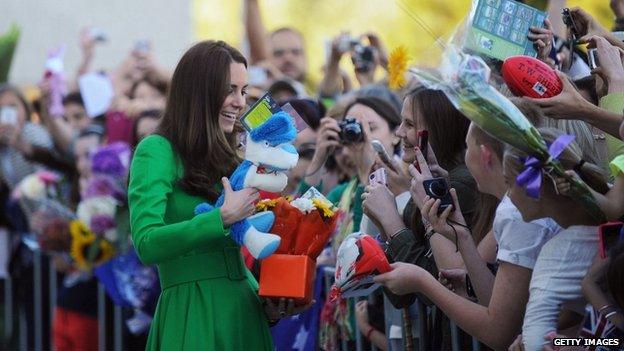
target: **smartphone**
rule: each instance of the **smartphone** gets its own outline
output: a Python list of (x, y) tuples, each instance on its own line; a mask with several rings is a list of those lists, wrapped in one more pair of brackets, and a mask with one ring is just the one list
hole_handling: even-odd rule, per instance
[(0, 109), (0, 124), (15, 125), (17, 125), (18, 121), (17, 109), (15, 107), (9, 106), (5, 106), (1, 108)]
[(608, 253), (611, 248), (618, 244), (619, 241), (624, 239), (623, 237), (624, 235), (623, 229), (624, 223), (620, 222), (609, 222), (599, 226), (599, 243), (600, 257), (604, 259), (608, 256)]
[(135, 42), (134, 50), (141, 53), (146, 53), (150, 51), (151, 50), (151, 46), (149, 40), (143, 39), (144, 40), (139, 40)]
[(383, 163), (389, 167), (392, 168), (392, 163), (390, 159), (390, 157), (386, 151), (385, 148), (382, 143), (378, 140), (372, 140), (371, 144), (373, 148)]
[(595, 70), (598, 66), (599, 68), (599, 60), (597, 52), (597, 49), (593, 48), (595, 49), (589, 49), (588, 52), (588, 58), (589, 66), (591, 70)]
[(92, 28), (91, 28), (89, 33), (92, 39), (96, 42), (100, 42), (102, 43), (107, 41), (107, 37), (106, 33), (100, 28), (94, 27)]
[(385, 168), (380, 168), (372, 172), (369, 176), (369, 184), (372, 185), (376, 184), (387, 185), (387, 180)]

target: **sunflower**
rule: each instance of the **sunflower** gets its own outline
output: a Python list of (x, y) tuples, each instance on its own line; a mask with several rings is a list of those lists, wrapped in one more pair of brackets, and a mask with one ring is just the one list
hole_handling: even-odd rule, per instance
[(264, 199), (259, 201), (256, 205), (256, 210), (259, 212), (264, 211), (268, 211), (275, 207), (276, 206), (279, 199), (277, 198), (275, 199)]
[(334, 211), (332, 209), (333, 205), (329, 202), (318, 198), (312, 199), (313, 200), (311, 201), (316, 208), (322, 215), (322, 216), (326, 218), (330, 218), (334, 215)]
[(389, 84), (389, 88), (395, 90), (402, 88), (406, 83), (405, 74), (407, 70), (409, 58), (408, 51), (405, 46), (402, 45), (395, 48), (391, 53), (388, 59)]
[[(94, 267), (107, 261), (113, 256), (114, 250), (111, 244), (103, 238), (99, 238), (92, 232), (80, 221), (72, 221), (70, 224), (70, 231), (72, 239), (70, 255), (74, 260), (80, 270), (89, 270)], [(91, 254), (93, 249), (95, 258), (89, 259)]]

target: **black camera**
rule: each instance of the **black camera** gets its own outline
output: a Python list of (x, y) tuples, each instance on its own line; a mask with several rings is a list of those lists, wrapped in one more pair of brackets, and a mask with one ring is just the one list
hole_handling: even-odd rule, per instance
[[(440, 199), (441, 201), (440, 205), (438, 209), (438, 214), (442, 213), (446, 208), (453, 205), (453, 200), (451, 195), (449, 191), (449, 187), (447, 182), (445, 178), (435, 178), (423, 181), (423, 186), (425, 191), (428, 196), (434, 199)], [(450, 211), (454, 211), (454, 207), (453, 209)]]
[(353, 49), (352, 60), (356, 72), (361, 73), (368, 72), (374, 68), (374, 63), (375, 47), (371, 46), (364, 46), (360, 44), (355, 45)]
[(346, 117), (344, 120), (339, 122), (340, 132), (340, 140), (342, 144), (354, 144), (362, 142), (364, 140), (363, 135), (362, 125), (352, 117)]

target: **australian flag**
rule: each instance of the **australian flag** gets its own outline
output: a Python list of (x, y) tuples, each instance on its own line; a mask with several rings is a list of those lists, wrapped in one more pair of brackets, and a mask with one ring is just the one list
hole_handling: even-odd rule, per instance
[[(622, 342), (624, 335), (624, 333), (617, 328), (607, 319), (599, 314), (594, 308), (588, 305), (586, 308), (586, 312), (582, 330), (581, 331), (579, 336), (583, 338), (591, 339), (614, 338), (619, 338)], [(589, 351), (596, 351), (623, 350), (622, 346), (615, 348), (612, 346), (590, 346), (586, 349)]]
[(317, 267), (316, 278), (314, 289), (314, 296), (313, 298), (316, 302), (310, 309), (300, 314), (283, 319), (270, 330), (273, 338), (276, 351), (313, 351), (317, 350), (320, 313), (324, 303), (323, 299), (324, 293), (323, 289), (324, 285), (324, 278), (323, 267)]

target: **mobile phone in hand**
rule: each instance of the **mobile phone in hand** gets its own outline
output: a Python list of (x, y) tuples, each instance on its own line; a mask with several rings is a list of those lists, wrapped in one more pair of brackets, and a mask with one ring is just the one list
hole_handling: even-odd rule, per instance
[(378, 140), (372, 140), (371, 144), (373, 148), (381, 160), (384, 164), (390, 167), (392, 167), (392, 163), (390, 159), (390, 157), (386, 151), (382, 143)]
[(624, 239), (621, 234), (622, 234), (623, 224), (622, 222), (609, 222), (599, 226), (599, 247), (600, 257), (604, 259), (608, 256), (608, 253), (611, 248), (617, 245), (620, 240)]
[(9, 106), (5, 106), (1, 108), (0, 109), (0, 124), (13, 125), (17, 125), (18, 121), (17, 110), (15, 107)]
[(386, 172), (384, 168), (379, 168), (370, 174), (369, 179), (369, 183), (370, 185), (379, 184), (386, 186), (387, 185), (387, 181)]

